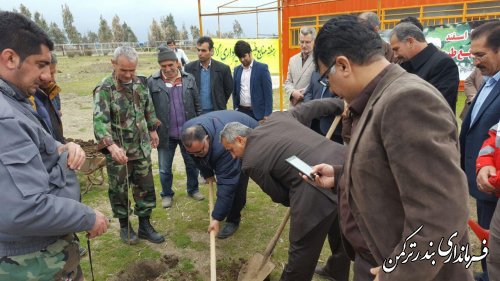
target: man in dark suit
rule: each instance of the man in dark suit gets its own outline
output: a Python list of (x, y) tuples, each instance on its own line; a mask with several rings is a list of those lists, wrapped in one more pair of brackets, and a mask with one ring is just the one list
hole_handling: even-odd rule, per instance
[(233, 103), (234, 109), (246, 114), (258, 121), (264, 120), (271, 114), (273, 106), (273, 97), (271, 76), (267, 64), (260, 63), (254, 60), (252, 56), (252, 51), (250, 45), (242, 40), (238, 40), (235, 45), (234, 50), (235, 55), (239, 58), (241, 64), (234, 69), (234, 80)]
[[(497, 199), (495, 195), (481, 192), (483, 187), (476, 184), (476, 160), (483, 143), (488, 137), (488, 130), (500, 120), (500, 73), (500, 47), (498, 42), (500, 26), (500, 22), (495, 22), (482, 25), (473, 31), (471, 35), (471, 52), (475, 66), (481, 71), (481, 74), (490, 77), (476, 95), (463, 122), (460, 134), (461, 156), (461, 165), (467, 176), (470, 195), (476, 199), (478, 222), (480, 226), (486, 229), (490, 229), (490, 223), (497, 204)], [(484, 273), (479, 280), (488, 280), (486, 264), (483, 259), (482, 264)]]
[[(318, 99), (333, 98), (338, 98), (338, 96), (330, 92), (330, 90), (324, 85), (325, 81), (320, 81), (320, 75), (318, 71), (314, 71), (311, 76), (310, 82), (308, 86), (304, 92), (304, 102), (306, 102)], [(332, 123), (335, 116), (330, 114), (329, 116), (325, 116), (318, 119), (316, 118), (311, 121), (310, 128), (320, 134), (324, 136), (326, 135)], [(335, 130), (331, 139), (339, 144), (343, 144), (342, 135), (341, 137), (342, 129), (342, 125), (340, 122)]]
[(432, 44), (426, 42), (423, 32), (414, 24), (407, 22), (397, 24), (390, 34), (390, 43), (396, 58), (402, 61), (401, 65), (406, 71), (417, 75), (434, 86), (435, 88), (439, 90), (449, 104), (451, 109), (455, 113), (459, 82), (459, 74), (457, 65), (449, 55), (439, 50)]
[(227, 102), (233, 90), (233, 80), (229, 66), (212, 59), (213, 53), (213, 46), (214, 44), (211, 38), (205, 36), (198, 39), (197, 44), (197, 52), (199, 60), (191, 62), (184, 66), (184, 70), (194, 76), (200, 93), (200, 100), (202, 108), (202, 114), (213, 111), (227, 109)]
[[(212, 214), (212, 219), (208, 228), (208, 232), (215, 231), (219, 239), (223, 239), (231, 236), (238, 229), (241, 218), (241, 211), (246, 203), (246, 193), (248, 182), (248, 178), (245, 174), (241, 173), (241, 161), (237, 159), (232, 159), (230, 153), (226, 151), (219, 141), (220, 132), (227, 123), (232, 122), (240, 122), (249, 127), (253, 128), (259, 125), (257, 121), (245, 114), (235, 111), (229, 111), (228, 110), (211, 112), (189, 120), (183, 125), (181, 136), (181, 140), (186, 150), (193, 158), (200, 171), (201, 175), (205, 178), (207, 182), (212, 182), (217, 184), (217, 197)], [(226, 223), (223, 229), (219, 232), (220, 222), (226, 219)]]
[[(472, 273), (464, 264), (446, 261), (451, 256), (437, 253), (442, 237), (456, 245), (465, 245), (469, 242), (466, 223), (468, 215), (466, 176), (460, 168), (457, 124), (453, 113), (438, 90), (427, 82), (414, 75), (408, 73), (398, 65), (392, 64), (383, 57), (381, 38), (377, 33), (358, 22), (354, 16), (341, 16), (329, 20), (320, 30), (315, 43), (314, 59), (322, 76), (328, 79), (330, 90), (346, 100), (353, 116), (352, 136), (344, 166), (321, 164), (313, 167), (313, 173), (319, 173), (314, 182), (320, 186), (339, 189), (339, 210), (341, 227), (347, 252), (354, 255), (354, 280), (394, 280), (417, 281), (473, 280)], [(435, 253), (430, 260), (421, 258), (428, 253)], [(344, 46), (357, 46), (350, 49)]]
[(291, 219), (289, 238), (290, 243), (288, 261), (280, 280), (311, 280), (319, 256), (327, 234), (332, 254), (327, 263), (325, 270), (328, 280), (348, 281), (350, 262), (343, 248), (340, 235), (337, 212), (337, 194), (329, 190), (316, 187), (302, 180), (297, 171), (284, 160), (295, 155), (309, 164), (317, 164), (323, 161), (331, 161), (342, 165), (345, 154), (345, 147), (326, 139), (320, 135), (316, 134), (306, 127), (313, 118), (329, 115), (337, 115), (343, 112), (343, 101), (336, 99), (325, 99), (305, 103), (286, 112), (275, 112), (259, 127), (252, 129), (240, 123), (235, 122), (227, 124), (221, 133), (221, 142), (233, 157), (242, 159), (242, 171), (255, 181), (265, 193), (269, 195), (273, 201), (290, 207)]

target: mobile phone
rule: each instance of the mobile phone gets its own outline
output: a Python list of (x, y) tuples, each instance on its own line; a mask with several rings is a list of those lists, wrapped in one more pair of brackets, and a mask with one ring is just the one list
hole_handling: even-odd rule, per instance
[(286, 159), (286, 162), (293, 166), (296, 169), (301, 173), (306, 176), (312, 181), (314, 181), (317, 174), (312, 172), (313, 171), (312, 167), (296, 156), (295, 155)]

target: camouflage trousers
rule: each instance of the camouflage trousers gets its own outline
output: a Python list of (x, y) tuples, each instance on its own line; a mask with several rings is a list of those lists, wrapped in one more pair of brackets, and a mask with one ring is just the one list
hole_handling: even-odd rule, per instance
[(72, 234), (64, 237), (51, 244), (44, 249), (33, 253), (15, 256), (8, 256), (0, 257), (0, 280), (19, 281), (33, 280), (42, 281), (61, 281), (72, 280), (83, 281), (83, 275), (80, 265), (79, 243), (74, 239), (74, 235)]
[(113, 214), (117, 218), (126, 218), (132, 213), (130, 199), (128, 193), (128, 185), (132, 190), (133, 197), (135, 204), (134, 213), (139, 217), (150, 217), (152, 209), (156, 207), (156, 197), (153, 180), (151, 159), (150, 157), (134, 160), (129, 160), (127, 164), (121, 165), (117, 164), (110, 156), (107, 156), (106, 161), (107, 170), (109, 182), (109, 186), (108, 193)]

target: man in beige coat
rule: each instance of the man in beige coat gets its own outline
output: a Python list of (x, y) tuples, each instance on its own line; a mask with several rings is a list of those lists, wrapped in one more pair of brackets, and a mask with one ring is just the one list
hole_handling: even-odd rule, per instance
[(290, 105), (294, 106), (303, 101), (304, 97), (304, 92), (309, 84), (312, 73), (315, 67), (313, 60), (312, 50), (313, 50), (316, 31), (314, 27), (302, 27), (300, 30), (299, 41), (301, 52), (291, 57), (289, 61), (287, 78), (284, 84), (285, 91), (290, 100)]
[[(347, 242), (347, 253), (355, 251), (354, 280), (442, 281), (449, 280), (473, 281), (470, 262), (471, 256), (460, 262), (460, 256), (465, 257), (463, 245), (468, 245), (468, 239), (466, 223), (468, 216), (467, 189), (466, 178), (460, 167), (457, 124), (453, 113), (443, 97), (433, 86), (416, 76), (406, 72), (399, 66), (388, 62), (383, 56), (381, 40), (377, 33), (356, 21), (354, 16), (341, 16), (326, 23), (320, 31), (315, 43), (314, 58), (323, 76), (328, 78), (330, 89), (348, 102), (354, 119), (352, 138), (344, 166), (321, 164), (314, 167), (312, 172), (319, 172), (314, 183), (324, 187), (339, 188), (339, 212), (342, 232)], [(422, 110), (422, 104), (426, 104), (426, 110)]]

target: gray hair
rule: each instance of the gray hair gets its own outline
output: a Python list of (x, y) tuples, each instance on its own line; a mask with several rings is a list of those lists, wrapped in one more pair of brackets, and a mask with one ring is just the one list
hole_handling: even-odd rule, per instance
[(316, 29), (313, 27), (303, 27), (300, 29), (300, 33), (305, 36), (306, 36), (310, 34), (311, 34), (313, 40), (315, 39), (316, 35)]
[(226, 141), (233, 144), (237, 136), (246, 137), (251, 133), (252, 129), (238, 122), (230, 122), (225, 125), (223, 129), (220, 133), (220, 140), (225, 139)]
[(373, 12), (364, 12), (358, 16), (358, 18), (364, 21), (373, 29), (376, 27), (380, 28), (380, 20), (377, 14)]
[(54, 65), (58, 63), (58, 60), (56, 55), (54, 51), (51, 51), (51, 60), (50, 64)]
[(399, 42), (400, 41), (407, 41), (409, 37), (413, 37), (416, 41), (421, 42), (426, 42), (424, 33), (418, 27), (411, 23), (407, 22), (398, 23), (390, 33), (389, 38), (391, 38), (395, 35)]
[(197, 124), (186, 128), (182, 130), (181, 135), (181, 141), (185, 147), (191, 147), (192, 143), (195, 141), (203, 141), (203, 140), (207, 135), (207, 133), (204, 128), (199, 124)]
[(113, 60), (116, 61), (120, 56), (124, 56), (128, 60), (132, 62), (137, 62), (138, 60), (138, 54), (136, 50), (132, 47), (128, 46), (120, 46), (115, 49), (113, 56)]

